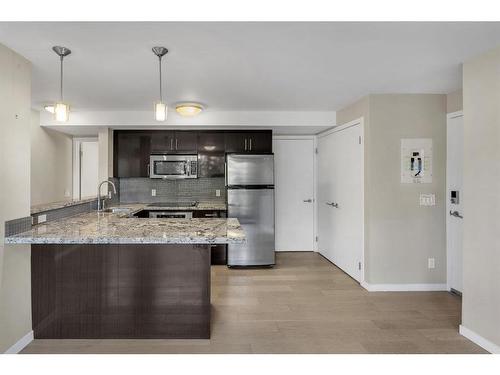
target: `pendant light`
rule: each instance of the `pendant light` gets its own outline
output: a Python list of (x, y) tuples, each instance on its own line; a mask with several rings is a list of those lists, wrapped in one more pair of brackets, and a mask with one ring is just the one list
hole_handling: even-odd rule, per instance
[(63, 102), (63, 58), (71, 54), (71, 50), (65, 47), (59, 46), (55, 46), (51, 49), (60, 57), (60, 96), (59, 101), (54, 104), (54, 113), (56, 121), (60, 122), (64, 122), (68, 121), (69, 117), (69, 111), (70, 109), (68, 104)]
[(158, 55), (159, 61), (159, 73), (160, 97), (159, 101), (154, 103), (154, 107), (155, 117), (156, 121), (166, 121), (167, 117), (168, 107), (167, 109), (167, 104), (163, 102), (162, 89), (162, 57), (169, 52), (165, 47), (153, 47), (152, 50), (157, 57)]

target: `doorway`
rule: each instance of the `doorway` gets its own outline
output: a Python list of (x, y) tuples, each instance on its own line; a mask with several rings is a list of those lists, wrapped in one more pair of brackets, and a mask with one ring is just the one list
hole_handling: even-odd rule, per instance
[(363, 282), (364, 230), (364, 164), (363, 159), (364, 151), (362, 139), (363, 133), (363, 123), (361, 119), (338, 127), (319, 136), (318, 143), (318, 207), (319, 219), (318, 224), (319, 252), (325, 257), (353, 278), (359, 282)]
[(97, 196), (98, 174), (98, 142), (97, 138), (75, 138), (73, 141), (73, 161), (74, 165), (73, 172), (73, 184), (74, 188), (73, 199), (78, 200)]
[(276, 251), (314, 251), (315, 193), (314, 153), (315, 147), (314, 137), (275, 136), (273, 140), (273, 148), (275, 164), (275, 247)]
[(447, 151), (446, 174), (446, 211), (447, 267), (447, 282), (448, 290), (462, 294), (462, 281), (463, 257), (462, 253), (463, 229), (463, 157), (463, 135), (464, 131), (463, 124), (463, 116), (462, 112), (448, 113), (447, 124)]

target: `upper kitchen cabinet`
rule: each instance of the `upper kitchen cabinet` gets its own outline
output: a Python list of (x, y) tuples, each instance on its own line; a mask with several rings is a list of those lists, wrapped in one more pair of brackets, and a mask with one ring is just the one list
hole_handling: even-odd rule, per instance
[(198, 153), (225, 153), (225, 136), (223, 132), (207, 131), (198, 132)]
[(154, 153), (196, 153), (197, 147), (197, 132), (189, 131), (151, 131), (152, 136), (151, 145), (151, 151)]
[(198, 177), (224, 177), (225, 149), (225, 137), (223, 132), (198, 132)]
[(151, 153), (165, 153), (174, 150), (174, 144), (175, 136), (174, 131), (151, 131)]
[(151, 132), (145, 131), (130, 131), (116, 130), (114, 133), (114, 157), (113, 159), (114, 177), (148, 177), (149, 159), (151, 151)]
[(197, 148), (197, 131), (175, 131), (175, 138), (173, 144), (174, 148), (172, 151), (180, 153), (191, 153), (196, 154)]
[(272, 153), (272, 131), (241, 132), (226, 132), (225, 143), (226, 152), (231, 153)]

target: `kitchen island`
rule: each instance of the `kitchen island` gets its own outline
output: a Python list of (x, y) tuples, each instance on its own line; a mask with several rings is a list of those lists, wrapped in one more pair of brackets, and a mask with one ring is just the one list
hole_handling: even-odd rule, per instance
[(237, 219), (154, 219), (129, 217), (129, 211), (103, 213), (91, 212), (34, 226), (30, 231), (7, 237), (4, 242), (11, 244), (19, 243), (32, 244), (31, 266), (32, 278), (32, 318), (35, 338), (56, 339), (101, 338), (210, 338), (210, 244), (240, 243), (245, 241), (244, 233)]

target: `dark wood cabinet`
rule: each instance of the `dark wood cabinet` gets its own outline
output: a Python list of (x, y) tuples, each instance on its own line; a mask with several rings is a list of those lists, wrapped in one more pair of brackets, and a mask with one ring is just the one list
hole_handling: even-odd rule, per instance
[(225, 153), (272, 153), (272, 131), (268, 130), (262, 131), (203, 131), (159, 130), (114, 130), (114, 177), (149, 177), (149, 158), (151, 153), (186, 154), (198, 154), (198, 177), (204, 178), (211, 177), (224, 177)]
[(174, 131), (151, 131), (151, 153), (165, 153), (174, 149), (175, 134)]
[(193, 131), (151, 131), (151, 149), (153, 153), (196, 153), (197, 149), (197, 132)]
[(197, 150), (197, 132), (193, 131), (175, 131), (174, 136), (173, 147), (172, 151), (180, 153), (192, 153), (196, 154)]
[(198, 132), (198, 177), (204, 178), (207, 177), (224, 177), (225, 169), (224, 170), (225, 162), (225, 136), (223, 132)]
[(114, 165), (114, 177), (148, 177), (149, 158), (151, 151), (151, 133), (146, 131), (115, 131), (114, 140), (114, 157), (113, 161)]
[(272, 153), (272, 132), (268, 131), (264, 132), (253, 132), (248, 134), (249, 151), (253, 153)]
[(253, 132), (227, 132), (225, 138), (225, 151), (228, 153), (272, 153), (272, 131), (255, 131)]

